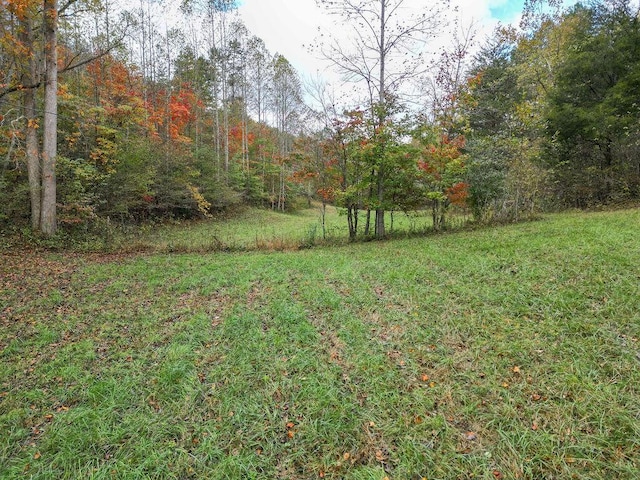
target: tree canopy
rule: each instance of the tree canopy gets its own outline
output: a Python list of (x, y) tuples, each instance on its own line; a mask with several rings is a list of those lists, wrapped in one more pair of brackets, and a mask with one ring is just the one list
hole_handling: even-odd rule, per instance
[(385, 236), (385, 212), (430, 210), (435, 229), (445, 228), (450, 211), (472, 214), (477, 220), (516, 220), (548, 208), (583, 207), (637, 200), (640, 195), (640, 17), (633, 1), (603, 0), (565, 7), (559, 1), (527, 1), (520, 27), (499, 27), (487, 40), (474, 46), (473, 32), (455, 38), (438, 56), (428, 56), (432, 36), (445, 28), (443, 9), (433, 5), (400, 17), (404, 0), (318, 1), (328, 13), (352, 32), (350, 42), (332, 37), (317, 47), (346, 80), (361, 86), (343, 103), (327, 97), (327, 89), (315, 89), (316, 108), (305, 104), (305, 84), (285, 56), (273, 52), (240, 21), (234, 1), (182, 2), (179, 13), (191, 28), (167, 27), (160, 4), (148, 0), (126, 9), (112, 0), (93, 1), (5, 0), (0, 16), (0, 215), (3, 229), (30, 227), (51, 236), (58, 225), (65, 230), (84, 229), (109, 221), (136, 223), (160, 218), (197, 218), (249, 203), (283, 211), (294, 208), (299, 200), (331, 203), (345, 210), (350, 236)]

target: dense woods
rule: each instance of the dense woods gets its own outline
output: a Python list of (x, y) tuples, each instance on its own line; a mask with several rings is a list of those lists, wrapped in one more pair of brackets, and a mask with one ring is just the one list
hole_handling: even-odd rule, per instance
[[(247, 203), (285, 212), (311, 200), (343, 207), (351, 238), (385, 235), (385, 211), (430, 210), (435, 230), (444, 228), (453, 209), (471, 213), (478, 221), (517, 220), (545, 209), (592, 206), (635, 200), (640, 196), (640, 16), (634, 1), (602, 0), (565, 7), (554, 1), (527, 0), (520, 27), (499, 27), (490, 38), (473, 41), (472, 33), (455, 35), (434, 61), (427, 60), (424, 40), (446, 27), (440, 8), (431, 6), (409, 20), (397, 18), (402, 0), (362, 0), (343, 3), (320, 2), (329, 14), (355, 29), (365, 24), (352, 47), (336, 41), (317, 48), (347, 80), (360, 86), (349, 100), (339, 102), (329, 96), (326, 84), (307, 85), (285, 57), (272, 51), (240, 21), (234, 0), (185, 1), (178, 5), (145, 0), (127, 8), (113, 0), (2, 0), (0, 14), (0, 219), (2, 230), (32, 229), (51, 236), (58, 229), (85, 229), (109, 222), (136, 223), (158, 219), (203, 217)], [(174, 8), (170, 25), (166, 11)]]

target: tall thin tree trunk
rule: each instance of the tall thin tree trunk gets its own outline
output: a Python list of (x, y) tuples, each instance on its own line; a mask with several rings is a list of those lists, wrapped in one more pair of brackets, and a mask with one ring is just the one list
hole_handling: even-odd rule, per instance
[(44, 0), (44, 25), (45, 59), (46, 67), (44, 108), (42, 162), (42, 203), (40, 227), (44, 234), (50, 236), (55, 234), (57, 229), (56, 214), (56, 178), (55, 173), (57, 150), (57, 79), (58, 75), (57, 56), (57, 0)]
[(35, 232), (40, 229), (41, 213), (41, 171), (38, 136), (37, 129), (35, 91), (34, 89), (28, 89), (24, 91), (24, 107), (26, 120), (27, 122), (25, 136), (28, 177), (30, 195), (31, 213), (31, 222), (32, 228)]
[[(386, 23), (386, 0), (380, 2), (381, 9), (380, 14), (380, 31), (379, 54), (379, 100), (378, 127), (381, 128), (385, 121), (385, 107), (383, 106), (386, 99), (385, 83), (386, 45), (385, 41)], [(377, 172), (377, 201), (378, 205), (375, 213), (375, 236), (379, 239), (385, 237), (385, 221), (384, 198), (385, 189), (384, 184), (386, 174), (383, 163), (386, 152), (383, 143), (381, 152), (380, 165)]]
[(229, 175), (230, 158), (229, 141), (230, 128), (229, 121), (229, 107), (230, 109), (228, 94), (228, 70), (227, 55), (228, 43), (226, 25), (226, 15), (224, 11), (221, 14), (220, 41), (221, 63), (222, 87), (222, 97), (223, 119), (224, 136), (223, 140), (224, 152), (224, 160), (225, 182), (228, 184), (230, 180)]
[(385, 236), (385, 210), (383, 206), (384, 198), (384, 170), (382, 166), (378, 169), (377, 184), (377, 197), (378, 205), (375, 211), (375, 234), (376, 238), (380, 239)]
[(365, 237), (368, 237), (370, 234), (371, 214), (371, 212), (370, 208), (367, 208), (366, 213), (366, 217), (364, 233)]
[[(26, 154), (31, 212), (31, 222), (32, 228), (35, 232), (40, 229), (41, 205), (41, 172), (36, 110), (36, 91), (33, 87), (23, 91), (23, 103), (26, 120), (25, 134)], [(34, 48), (32, 21), (28, 16), (22, 23), (22, 41), (26, 50), (30, 52), (23, 85), (33, 85), (36, 81), (37, 70)]]

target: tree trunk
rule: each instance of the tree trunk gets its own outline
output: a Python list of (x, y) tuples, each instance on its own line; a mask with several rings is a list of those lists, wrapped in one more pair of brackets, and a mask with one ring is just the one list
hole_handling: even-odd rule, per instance
[[(378, 128), (382, 128), (386, 119), (384, 104), (387, 98), (385, 81), (386, 51), (387, 46), (385, 41), (386, 25), (386, 0), (380, 1), (380, 26), (379, 59), (379, 108), (380, 110), (378, 122)], [(375, 224), (375, 235), (378, 240), (385, 236), (385, 220), (384, 199), (384, 176), (386, 172), (383, 166), (385, 151), (384, 145), (381, 145), (381, 151), (380, 166), (377, 172), (377, 201), (378, 205), (376, 209)]]
[(381, 167), (378, 171), (377, 184), (377, 196), (378, 206), (375, 212), (375, 235), (377, 239), (382, 239), (385, 235), (385, 211), (383, 206), (384, 198), (384, 169)]
[(349, 241), (355, 241), (357, 234), (357, 217), (355, 217), (354, 207), (350, 204), (347, 208), (347, 217), (349, 232)]
[(323, 198), (321, 209), (321, 220), (322, 230), (323, 240), (326, 240), (326, 203)]
[(30, 195), (31, 215), (31, 224), (34, 231), (40, 230), (41, 210), (41, 170), (37, 129), (35, 93), (35, 89), (28, 89), (24, 91), (24, 109), (27, 122), (25, 136), (28, 178)]
[(54, 235), (57, 229), (56, 216), (56, 178), (55, 173), (57, 150), (57, 79), (58, 75), (57, 56), (57, 0), (44, 0), (44, 23), (45, 61), (46, 65), (43, 132), (42, 162), (42, 204), (40, 226), (42, 233), (48, 236)]
[[(38, 231), (40, 227), (41, 207), (41, 171), (39, 145), (37, 127), (36, 98), (36, 90), (28, 87), (23, 93), (24, 112), (26, 119), (25, 137), (28, 178), (30, 196), (31, 216), (31, 223), (33, 231)], [(23, 22), (22, 41), (26, 50), (30, 52), (23, 85), (32, 85), (36, 83), (37, 70), (34, 48), (32, 21), (28, 16)]]
[(364, 236), (367, 237), (370, 235), (371, 212), (370, 208), (367, 208), (366, 213), (366, 219), (364, 232)]

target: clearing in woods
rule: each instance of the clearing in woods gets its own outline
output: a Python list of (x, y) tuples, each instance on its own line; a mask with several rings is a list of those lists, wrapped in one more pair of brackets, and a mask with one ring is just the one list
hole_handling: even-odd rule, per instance
[(32, 252), (2, 253), (0, 261), (0, 479), (145, 479), (315, 479), (503, 479), (633, 479), (640, 469), (640, 210), (554, 216), (532, 223), (419, 238), (280, 252), (116, 255), (109, 256)]

